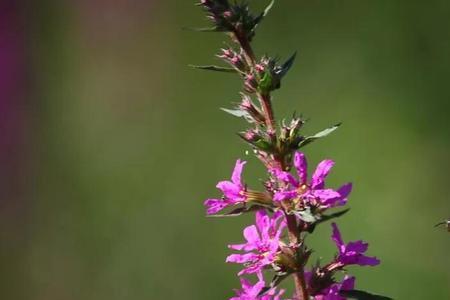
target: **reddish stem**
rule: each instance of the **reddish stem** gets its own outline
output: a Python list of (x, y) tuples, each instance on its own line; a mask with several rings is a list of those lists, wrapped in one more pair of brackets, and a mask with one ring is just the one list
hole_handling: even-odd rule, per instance
[[(299, 300), (308, 300), (309, 298), (304, 275), (304, 271), (303, 266), (299, 266), (298, 270), (293, 274), (294, 281), (296, 294)], [(288, 232), (289, 239), (291, 243), (296, 249), (300, 243), (300, 233), (296, 218), (292, 215), (285, 214), (287, 222), (288, 228)]]
[(258, 98), (262, 106), (263, 110), (263, 111), (266, 117), (266, 125), (269, 131), (275, 133), (275, 124), (274, 115), (271, 103), (271, 99), (270, 94), (262, 94), (258, 93)]
[[(263, 113), (265, 117), (265, 120), (268, 131), (273, 134), (273, 138), (276, 142), (277, 137), (275, 127), (275, 120), (271, 102), (271, 98), (270, 93), (263, 94), (257, 92), (257, 96), (263, 109)], [(254, 69), (256, 63), (254, 53), (249, 41), (245, 35), (239, 30), (234, 31), (234, 38), (240, 45), (244, 53), (247, 62), (251, 69)], [(297, 270), (293, 275), (295, 286), (295, 292), (299, 300), (309, 300), (309, 297), (305, 281), (303, 265), (299, 265)], [(288, 226), (289, 236), (290, 243), (296, 247), (300, 244), (300, 230), (294, 215), (285, 214)], [(284, 171), (285, 169), (285, 161), (283, 153), (278, 153), (274, 155), (275, 160)]]

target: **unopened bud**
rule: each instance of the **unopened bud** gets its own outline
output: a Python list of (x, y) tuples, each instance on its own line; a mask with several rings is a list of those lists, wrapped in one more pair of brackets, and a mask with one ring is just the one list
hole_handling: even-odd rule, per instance
[(265, 122), (265, 118), (258, 108), (254, 105), (249, 96), (245, 95), (244, 94), (241, 103), (239, 104), (239, 108), (245, 111), (258, 123), (263, 123)]
[(241, 137), (245, 140), (250, 143), (252, 143), (256, 142), (261, 139), (261, 137), (257, 131), (253, 129), (249, 129), (241, 134)]
[(254, 75), (253, 74), (249, 74), (245, 76), (244, 88), (246, 92), (250, 93), (254, 93), (256, 92), (258, 87), (258, 83)]
[(264, 65), (260, 64), (256, 64), (255, 66), (255, 70), (260, 73), (263, 73), (265, 69)]
[(224, 17), (227, 18), (231, 18), (232, 16), (232, 12), (230, 11), (225, 11), (223, 14)]
[(247, 66), (244, 59), (242, 55), (235, 52), (234, 50), (230, 49), (221, 49), (222, 53), (222, 54), (216, 56), (224, 60), (232, 66), (238, 70), (242, 71), (240, 72), (244, 72), (247, 70)]

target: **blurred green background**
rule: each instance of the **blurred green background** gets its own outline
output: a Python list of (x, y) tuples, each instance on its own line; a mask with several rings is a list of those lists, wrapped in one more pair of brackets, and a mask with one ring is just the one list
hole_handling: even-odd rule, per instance
[[(233, 76), (192, 70), (186, 65), (218, 63), (214, 56), (225, 37), (219, 34), (202, 34), (181, 30), (185, 26), (207, 25), (201, 10), (190, 1), (87, 0), (73, 1), (2, 1), (1, 5), (0, 53), (11, 69), (3, 68), (2, 81), (13, 83), (2, 97), (0, 233), (0, 298), (9, 300), (148, 299), (228, 299), (239, 284), (235, 275), (239, 266), (224, 264), (228, 244), (242, 241), (242, 228), (253, 221), (251, 215), (233, 219), (206, 219), (202, 200), (219, 195), (215, 183), (229, 176), (236, 158), (249, 160), (243, 178), (256, 188), (265, 172), (257, 160), (244, 154), (247, 148), (234, 133), (246, 127), (245, 123), (218, 110), (238, 100), (239, 80)], [(305, 148), (311, 166), (326, 157), (337, 161), (329, 182), (331, 186), (353, 180), (355, 188), (349, 202), (352, 211), (338, 221), (346, 241), (361, 238), (370, 242), (370, 253), (383, 261), (377, 268), (349, 268), (358, 278), (356, 286), (400, 299), (450, 299), (450, 235), (432, 226), (450, 215), (448, 186), (450, 131), (448, 115), (450, 111), (450, 3), (445, 0), (416, 1), (280, 0), (258, 30), (254, 46), (259, 55), (267, 53), (285, 58), (298, 49), (299, 57), (275, 97), (276, 116), (289, 116), (294, 109), (310, 119), (304, 133), (313, 133), (341, 120), (345, 124), (333, 135)], [(328, 224), (320, 227), (312, 239), (316, 257), (331, 258), (334, 252)], [(257, 10), (269, 1), (250, 1)]]

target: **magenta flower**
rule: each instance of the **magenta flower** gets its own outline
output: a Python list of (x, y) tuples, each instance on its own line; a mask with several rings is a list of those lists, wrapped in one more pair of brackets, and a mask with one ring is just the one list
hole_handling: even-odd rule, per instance
[(314, 300), (346, 300), (346, 298), (341, 296), (340, 291), (346, 290), (350, 290), (354, 289), (355, 279), (355, 277), (345, 276), (342, 282), (333, 284), (329, 287), (323, 290), (318, 294), (314, 296)]
[(208, 199), (203, 203), (207, 208), (207, 214), (214, 214), (226, 207), (245, 202), (247, 198), (245, 193), (246, 187), (241, 182), (241, 174), (246, 161), (237, 160), (232, 174), (231, 181), (221, 181), (215, 186), (222, 191), (224, 196), (222, 199)]
[(347, 244), (344, 243), (342, 239), (341, 234), (336, 224), (332, 223), (333, 230), (332, 237), (338, 249), (339, 253), (336, 259), (336, 261), (329, 266), (329, 269), (336, 269), (348, 265), (373, 266), (377, 265), (381, 262), (375, 257), (370, 257), (363, 255), (368, 249), (368, 243), (361, 241), (350, 242)]
[(331, 169), (334, 164), (333, 160), (324, 160), (320, 162), (312, 176), (310, 184), (307, 181), (307, 162), (304, 154), (300, 152), (296, 152), (294, 156), (294, 165), (297, 171), (298, 179), (288, 172), (286, 172), (276, 169), (272, 169), (272, 173), (280, 180), (288, 184), (288, 186), (275, 193), (274, 200), (277, 201), (301, 199), (305, 202), (325, 208), (344, 205), (347, 201), (347, 198), (351, 191), (352, 187), (351, 183), (344, 184), (337, 191), (325, 188), (325, 180)]
[(227, 257), (226, 262), (245, 264), (245, 268), (238, 273), (238, 275), (254, 273), (261, 271), (265, 266), (273, 264), (277, 258), (280, 249), (280, 237), (286, 224), (281, 211), (276, 212), (272, 217), (268, 216), (264, 209), (256, 211), (256, 226), (254, 225), (249, 226), (244, 229), (243, 234), (247, 242), (242, 244), (229, 245), (229, 248), (241, 251), (245, 251), (248, 253), (240, 254), (232, 254)]
[(250, 281), (244, 278), (240, 278), (242, 289), (240, 290), (235, 290), (236, 296), (229, 299), (230, 300), (282, 300), (280, 298), (285, 291), (281, 290), (277, 292), (276, 288), (273, 288), (264, 293), (262, 296), (258, 296), (262, 290), (265, 286), (265, 283), (261, 273), (259, 271), (258, 276), (258, 281), (255, 285), (251, 285)]

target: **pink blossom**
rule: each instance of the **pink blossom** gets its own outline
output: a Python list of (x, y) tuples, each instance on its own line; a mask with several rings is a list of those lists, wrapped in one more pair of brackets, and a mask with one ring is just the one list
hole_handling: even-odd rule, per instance
[(276, 288), (272, 288), (259, 297), (259, 295), (265, 286), (265, 282), (261, 273), (259, 271), (258, 276), (258, 281), (255, 285), (251, 285), (250, 281), (244, 278), (240, 278), (242, 289), (240, 290), (235, 290), (236, 295), (228, 300), (282, 300), (280, 298), (285, 291), (283, 290), (277, 291)]
[(352, 242), (345, 244), (342, 239), (341, 234), (336, 224), (332, 223), (333, 230), (332, 237), (338, 249), (339, 253), (334, 264), (331, 265), (331, 268), (339, 268), (343, 266), (356, 264), (362, 266), (374, 266), (379, 264), (381, 262), (375, 257), (370, 257), (363, 255), (368, 249), (368, 244), (360, 240)]
[(352, 290), (354, 287), (355, 281), (355, 277), (345, 276), (342, 282), (333, 284), (329, 287), (323, 290), (318, 294), (314, 296), (314, 300), (346, 300), (346, 298), (340, 295), (340, 291), (345, 290)]
[(228, 206), (236, 205), (236, 204), (245, 202), (247, 198), (245, 191), (246, 190), (245, 186), (241, 181), (241, 174), (246, 161), (237, 160), (232, 174), (231, 181), (221, 181), (215, 186), (222, 191), (224, 196), (222, 199), (208, 199), (203, 203), (207, 208), (207, 214), (214, 214)]
[(229, 245), (229, 248), (235, 250), (244, 251), (247, 253), (241, 254), (232, 254), (227, 257), (226, 262), (240, 263), (245, 265), (244, 269), (239, 272), (238, 275), (260, 272), (265, 266), (270, 265), (275, 262), (280, 249), (280, 237), (286, 225), (283, 215), (281, 211), (276, 212), (272, 217), (268, 216), (265, 210), (260, 210), (256, 212), (256, 225), (249, 226), (244, 229), (243, 234), (247, 242), (242, 244)]
[(305, 202), (325, 208), (344, 205), (347, 201), (347, 198), (350, 193), (353, 185), (350, 183), (345, 184), (337, 190), (329, 189), (325, 188), (325, 180), (334, 164), (333, 160), (324, 160), (320, 162), (312, 176), (310, 184), (307, 180), (307, 162), (304, 154), (300, 152), (296, 152), (294, 156), (294, 165), (297, 171), (298, 179), (288, 172), (282, 171), (278, 169), (271, 169), (272, 173), (280, 180), (288, 184), (288, 186), (275, 193), (274, 198), (275, 201), (291, 200), (296, 199), (301, 199)]

